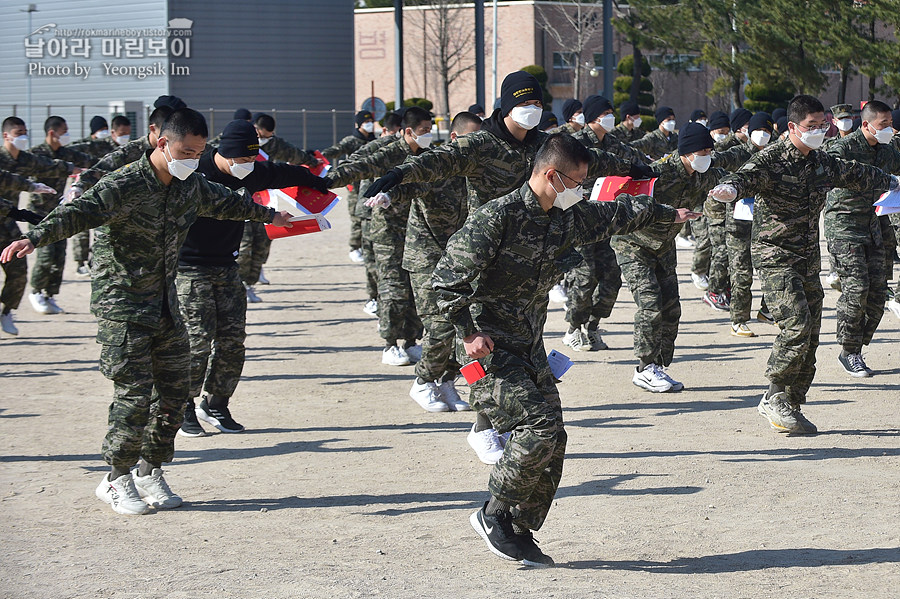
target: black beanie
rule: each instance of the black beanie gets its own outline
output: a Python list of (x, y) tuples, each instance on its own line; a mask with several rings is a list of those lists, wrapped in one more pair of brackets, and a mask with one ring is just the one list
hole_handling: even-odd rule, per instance
[(591, 95), (586, 98), (583, 105), (583, 111), (585, 119), (585, 123), (590, 123), (597, 119), (602, 113), (613, 109), (612, 103), (607, 99), (600, 95)]
[(363, 110), (356, 113), (355, 118), (355, 122), (357, 127), (361, 126), (365, 122), (369, 120), (374, 120), (372, 113), (368, 111)]
[(90, 133), (93, 134), (100, 130), (108, 127), (108, 122), (104, 117), (100, 116), (94, 116), (90, 121)]
[(625, 117), (639, 115), (640, 111), (638, 104), (636, 102), (629, 100), (623, 102), (620, 106), (620, 114), (623, 121)]
[(655, 117), (658, 123), (662, 124), (661, 123), (670, 116), (673, 117), (675, 116), (674, 110), (667, 106), (660, 106), (655, 112)]
[(244, 108), (239, 108), (234, 112), (233, 119), (236, 120), (243, 120), (247, 121), (251, 120), (252, 115), (248, 109)]
[(751, 133), (757, 130), (763, 129), (771, 133), (773, 130), (774, 123), (771, 115), (765, 112), (756, 112), (751, 118), (748, 123), (748, 131)]
[(771, 114), (773, 121), (777, 122), (782, 117), (787, 115), (786, 109), (780, 107), (773, 110)]
[(180, 98), (176, 96), (166, 95), (158, 97), (154, 103), (154, 107), (157, 108), (161, 106), (167, 106), (175, 110), (187, 107), (186, 103)]
[(678, 153), (682, 156), (705, 149), (712, 149), (714, 145), (713, 140), (707, 128), (699, 123), (690, 122), (680, 130), (678, 138)]
[(514, 107), (526, 101), (537, 100), (543, 102), (543, 93), (539, 83), (534, 76), (524, 71), (516, 71), (507, 75), (504, 79), (501, 86), (500, 100), (501, 102), (500, 108), (502, 117), (507, 116)]
[(749, 110), (742, 108), (738, 108), (731, 112), (729, 120), (729, 124), (732, 131), (736, 132), (742, 128), (746, 124), (747, 124), (752, 116), (752, 114)]
[[(776, 123), (776, 125), (779, 136), (786, 132), (788, 128), (788, 120), (787, 115), (780, 117)], [(900, 115), (900, 111), (895, 111), (899, 117)], [(897, 123), (896, 119), (894, 123)]]
[(257, 131), (253, 125), (247, 121), (241, 119), (237, 119), (230, 122), (223, 131), (217, 151), (222, 156), (226, 158), (235, 158), (251, 156), (256, 156), (259, 151), (259, 143)]
[(702, 119), (708, 119), (707, 114), (701, 109), (695, 109), (691, 114), (689, 120), (695, 122)]
[(485, 111), (484, 107), (478, 104), (473, 104), (468, 108), (468, 112), (470, 112), (476, 115), (480, 113), (484, 115)]
[(562, 109), (563, 118), (566, 123), (574, 116), (574, 114), (583, 108), (582, 104), (579, 100), (575, 99), (567, 99), (564, 103)]
[(558, 127), (558, 119), (555, 114), (551, 111), (547, 110), (543, 110), (540, 122), (539, 121), (538, 129), (543, 131), (551, 127)]
[(721, 111), (715, 111), (710, 114), (707, 126), (710, 131), (726, 127), (730, 127), (730, 123), (728, 115)]

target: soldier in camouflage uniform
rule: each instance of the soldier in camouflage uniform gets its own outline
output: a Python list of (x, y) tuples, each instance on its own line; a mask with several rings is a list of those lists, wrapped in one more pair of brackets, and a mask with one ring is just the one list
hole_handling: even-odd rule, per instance
[[(32, 270), (30, 283), (32, 288), (29, 298), (35, 311), (42, 314), (57, 314), (63, 311), (55, 301), (55, 296), (59, 293), (64, 270), (67, 241), (63, 239), (38, 249)], [(44, 122), (45, 142), (30, 149), (33, 154), (51, 159), (63, 160), (82, 168), (89, 168), (95, 161), (91, 156), (68, 148), (68, 127), (65, 120), (57, 116), (50, 116)], [(41, 180), (47, 185), (57, 190), (57, 194), (28, 194), (28, 206), (32, 211), (47, 214), (60, 203), (66, 183), (66, 177), (56, 177)]]
[[(0, 259), (5, 262), (32, 252), (35, 246), (43, 246), (89, 228), (96, 228), (92, 284), (91, 310), (98, 319), (98, 342), (102, 344), (99, 370), (114, 382), (114, 398), (109, 411), (109, 428), (101, 451), (111, 470), (97, 488), (96, 495), (122, 514), (143, 514), (149, 510), (148, 503), (165, 509), (179, 506), (182, 499), (171, 491), (162, 475), (161, 464), (173, 459), (175, 434), (181, 424), (190, 389), (189, 343), (179, 309), (175, 286), (177, 256), (191, 224), (200, 216), (239, 220), (248, 219), (286, 224), (288, 216), (252, 202), (249, 196), (209, 182), (192, 170), (204, 149), (208, 130), (201, 114), (186, 108), (175, 111), (164, 124), (157, 148), (105, 178), (78, 199), (59, 206), (29, 233), (3, 250)], [(138, 467), (134, 476), (130, 470), (137, 462)]]
[[(621, 273), (608, 238), (596, 243), (575, 248), (583, 256), (583, 262), (566, 274), (567, 287), (566, 318), (569, 326), (563, 340), (564, 344), (577, 351), (594, 351), (608, 349), (599, 332), (599, 320), (610, 316), (621, 287)], [(587, 125), (573, 137), (586, 147), (603, 150), (629, 163), (641, 164), (644, 157), (636, 150), (609, 134), (616, 124), (612, 104), (604, 96), (592, 95), (585, 99), (582, 112)], [(590, 177), (585, 183), (586, 190), (592, 190), (595, 179)]]
[(583, 104), (576, 99), (568, 99), (563, 104), (562, 110), (564, 123), (555, 132), (561, 132), (574, 135), (585, 127), (585, 119), (583, 113)]
[[(825, 234), (829, 252), (834, 260), (837, 274), (841, 277), (841, 295), (837, 302), (837, 341), (843, 347), (839, 359), (846, 372), (856, 377), (868, 377), (872, 374), (861, 357), (862, 346), (869, 344), (884, 313), (887, 291), (884, 254), (885, 250), (880, 223), (872, 204), (882, 192), (870, 189), (862, 193), (844, 188), (836, 188), (828, 193), (824, 212)], [(890, 108), (881, 101), (869, 101), (862, 111), (862, 124), (860, 128), (830, 145), (827, 152), (839, 159), (873, 165), (886, 172), (900, 172), (900, 153), (889, 144), (892, 135)]]
[(821, 264), (818, 223), (827, 192), (834, 187), (843, 187), (858, 191), (884, 190), (896, 183), (895, 179), (875, 167), (843, 160), (817, 150), (821, 145), (828, 127), (822, 103), (810, 96), (798, 95), (788, 106), (789, 138), (770, 145), (754, 155), (736, 172), (727, 177), (709, 194), (717, 200), (731, 201), (738, 197), (755, 197), (751, 250), (753, 266), (759, 274), (766, 303), (781, 330), (770, 353), (766, 374), (770, 382), (769, 390), (763, 394), (758, 409), (776, 431), (814, 434), (817, 428), (802, 415), (801, 408), (815, 374), (815, 353), (818, 346), (824, 293), (819, 278)]
[[(618, 263), (633, 295), (637, 308), (634, 319), (634, 353), (640, 362), (633, 374), (632, 382), (636, 385), (652, 392), (680, 391), (685, 386), (669, 376), (665, 369), (672, 363), (681, 312), (676, 269), (676, 252), (674, 240), (681, 227), (664, 222), (627, 235), (616, 235), (611, 239)], [(651, 165), (657, 180), (654, 189), (654, 197), (657, 201), (693, 211), (701, 207), (708, 191), (725, 172), (719, 169), (710, 169), (712, 141), (707, 129), (697, 123), (688, 123), (679, 134), (678, 151)], [(696, 218), (700, 213), (691, 213)]]
[(597, 203), (578, 202), (584, 198), (580, 184), (588, 175), (589, 151), (569, 135), (556, 134), (548, 138), (536, 157), (530, 179), (512, 194), (488, 203), (469, 217), (462, 229), (453, 236), (434, 272), (433, 283), (439, 306), (456, 329), (459, 360), (478, 360), (487, 376), (472, 384), (474, 408), (485, 412), (500, 432), (511, 432), (500, 461), (492, 468), (489, 484), (490, 500), (469, 518), (473, 527), (496, 555), (531, 566), (546, 567), (554, 562), (537, 548), (530, 532), (542, 528), (561, 478), (567, 438), (559, 395), (541, 337), (547, 314), (548, 292), (566, 270), (581, 260), (574, 246), (593, 243), (613, 233), (625, 233), (654, 222), (671, 224), (678, 216), (672, 208), (654, 203), (649, 197), (620, 195), (615, 202)]
[(621, 141), (625, 143), (629, 144), (642, 138), (646, 134), (641, 128), (641, 120), (639, 106), (631, 100), (627, 100), (620, 105), (619, 114), (621, 122), (611, 133)]
[[(356, 130), (351, 134), (341, 139), (337, 144), (321, 150), (322, 155), (332, 163), (343, 156), (349, 156), (366, 144), (374, 140), (374, 117), (370, 111), (359, 111), (355, 117)], [(348, 209), (350, 213), (351, 223), (350, 248), (350, 257), (353, 262), (363, 262), (361, 250), (361, 223), (356, 214), (355, 204), (358, 196), (352, 192), (348, 197)]]
[(742, 108), (738, 108), (733, 111), (729, 117), (729, 127), (730, 131), (723, 139), (717, 140), (713, 149), (717, 152), (721, 152), (742, 144), (748, 140), (748, 125), (752, 114), (749, 110)]
[(660, 106), (655, 113), (656, 120), (659, 124), (656, 130), (630, 143), (635, 149), (649, 156), (654, 160), (659, 160), (677, 149), (678, 135), (675, 129), (676, 124), (674, 111), (670, 107)]
[[(417, 361), (421, 354), (416, 342), (423, 332), (421, 321), (417, 315), (408, 272), (402, 268), (404, 242), (411, 197), (392, 197), (390, 205), (373, 211), (368, 233), (372, 244), (377, 274), (379, 333), (385, 342), (382, 358), (384, 364), (399, 366), (408, 365)], [(410, 106), (403, 118), (404, 131), (403, 136), (363, 159), (341, 164), (325, 178), (329, 187), (339, 187), (364, 179), (372, 178), (401, 163), (409, 157), (427, 152), (431, 142), (431, 116), (426, 110)]]

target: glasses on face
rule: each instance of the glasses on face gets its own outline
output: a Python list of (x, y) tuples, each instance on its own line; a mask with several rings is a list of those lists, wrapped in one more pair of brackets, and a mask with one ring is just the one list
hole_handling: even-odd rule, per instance
[(796, 123), (794, 123), (796, 127), (801, 128), (802, 131), (816, 133), (826, 133), (830, 128), (830, 124), (826, 123), (818, 127), (814, 127), (806, 126)]
[(561, 171), (560, 170), (556, 170), (557, 173), (570, 181), (580, 187), (583, 187), (586, 180), (586, 179), (581, 180), (580, 182), (572, 178)]

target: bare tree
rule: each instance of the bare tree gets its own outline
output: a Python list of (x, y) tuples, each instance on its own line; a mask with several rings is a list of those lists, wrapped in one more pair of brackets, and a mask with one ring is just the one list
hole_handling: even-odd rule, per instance
[[(580, 99), (582, 92), (583, 73), (595, 66), (592, 58), (586, 66), (584, 58), (585, 51), (602, 27), (602, 6), (597, 4), (597, 0), (576, 0), (548, 9), (537, 3), (538, 23), (559, 46), (571, 54), (574, 63), (573, 82), (573, 96)], [(554, 19), (554, 14), (560, 18)]]

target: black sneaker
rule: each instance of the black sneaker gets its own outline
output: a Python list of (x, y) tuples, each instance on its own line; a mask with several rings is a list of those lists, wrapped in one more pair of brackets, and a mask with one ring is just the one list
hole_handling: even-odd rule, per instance
[(803, 434), (817, 434), (817, 427), (807, 419), (801, 410), (800, 404), (792, 403), (790, 405), (793, 411), (793, 416), (797, 423), (799, 430), (793, 432)]
[(511, 561), (522, 561), (526, 555), (512, 527), (512, 517), (508, 511), (497, 511), (494, 515), (489, 515), (485, 511), (489, 502), (485, 502), (483, 508), (478, 510), (471, 515), (469, 520), (473, 528), (485, 541), (490, 551), (499, 557)]
[(227, 433), (237, 433), (245, 430), (242, 425), (233, 420), (227, 406), (212, 408), (208, 405), (208, 401), (205, 397), (197, 408), (195, 413), (198, 418), (212, 425), (222, 432)]
[(839, 354), (838, 359), (845, 371), (853, 377), (860, 378), (867, 378), (872, 376), (872, 371), (868, 368), (863, 359), (861, 353), (850, 353), (844, 356), (843, 352)]
[(537, 545), (537, 543), (533, 537), (531, 531), (527, 531), (524, 533), (520, 533), (516, 535), (524, 554), (522, 561), (523, 565), (538, 568), (545, 568), (552, 567), (556, 564), (553, 559), (542, 552)]
[(189, 401), (185, 409), (184, 420), (178, 432), (179, 435), (187, 437), (196, 437), (207, 436), (207, 434), (200, 424), (196, 416), (194, 403), (193, 401)]

